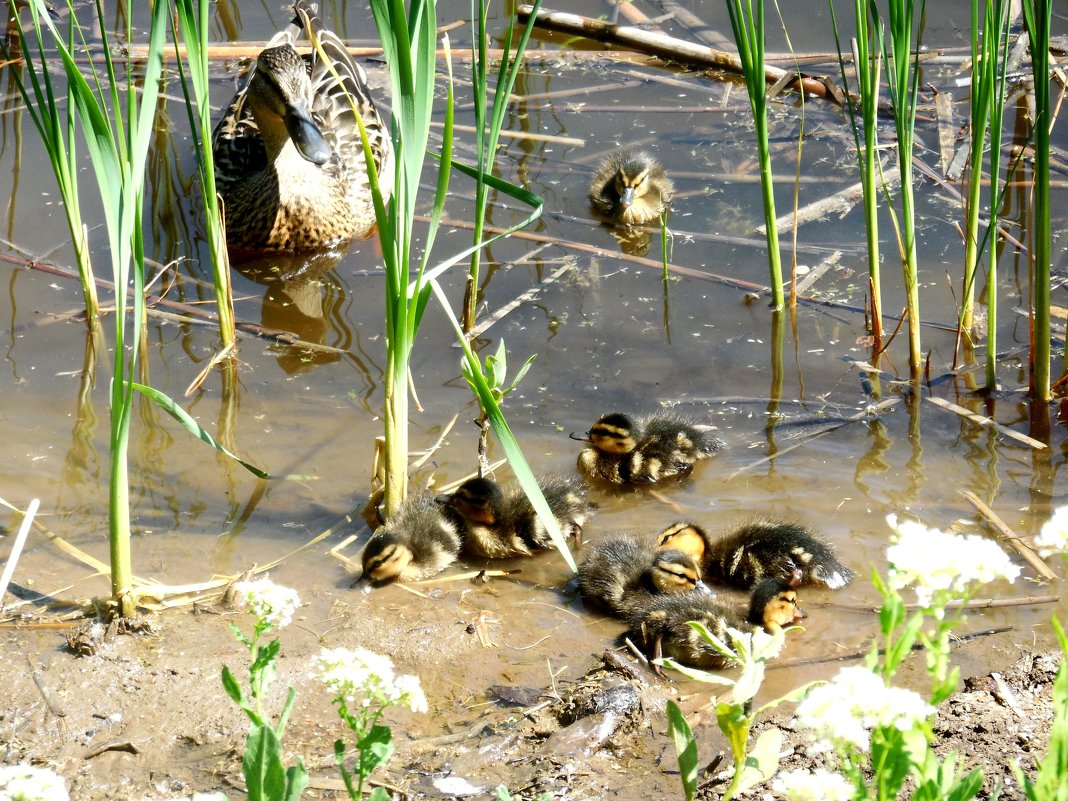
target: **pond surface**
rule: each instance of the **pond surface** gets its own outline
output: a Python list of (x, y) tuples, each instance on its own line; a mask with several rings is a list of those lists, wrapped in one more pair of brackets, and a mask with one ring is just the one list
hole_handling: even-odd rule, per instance
[[(1036, 534), (1054, 504), (1066, 502), (1067, 421), (1052, 408), (1047, 436), (1025, 398), (1028, 338), (1026, 257), (1007, 246), (1001, 264), (998, 339), (1002, 393), (986, 401), (971, 391), (982, 383), (982, 370), (951, 376), (963, 249), (957, 228), (962, 209), (946, 188), (919, 176), (917, 192), (924, 349), (929, 349), (932, 384), (918, 403), (903, 395), (907, 346), (900, 336), (872, 376), (863, 310), (866, 266), (861, 211), (804, 225), (797, 232), (799, 276), (837, 252), (840, 259), (804, 293), (824, 304), (804, 303), (777, 328), (762, 299), (747, 300), (745, 286), (768, 281), (759, 186), (745, 87), (718, 77), (573, 49), (564, 35), (539, 35), (506, 127), (538, 138), (504, 138), (497, 169), (545, 198), (545, 213), (528, 234), (489, 248), (479, 290), (485, 317), (534, 287), (537, 295), (504, 315), (477, 342), (484, 355), (506, 342), (512, 371), (533, 354), (534, 366), (504, 407), (516, 436), (536, 471), (572, 472), (579, 445), (570, 439), (608, 410), (654, 411), (668, 405), (718, 429), (730, 448), (658, 499), (642, 492), (594, 491), (600, 510), (586, 532), (591, 542), (618, 528), (651, 534), (673, 520), (690, 517), (718, 531), (759, 515), (789, 518), (821, 530), (862, 578), (841, 593), (807, 592), (809, 630), (789, 640), (787, 659), (829, 656), (863, 646), (875, 629), (870, 569), (885, 569), (886, 514), (915, 515), (930, 526), (946, 527), (977, 515), (960, 490), (975, 492), (1020, 535)], [(186, 316), (149, 319), (144, 380), (172, 397), (243, 458), (287, 480), (261, 482), (192, 439), (150, 403), (138, 405), (131, 432), (135, 573), (168, 585), (197, 581), (275, 560), (328, 528), (337, 533), (273, 571), (275, 580), (302, 588), (323, 614), (338, 600), (366, 619), (362, 644), (398, 649), (429, 683), (428, 696), (448, 682), (476, 695), (491, 683), (544, 681), (546, 661), (578, 670), (584, 658), (609, 646), (621, 627), (583, 610), (562, 560), (551, 554), (518, 564), (523, 573), (483, 588), (444, 583), (425, 601), (393, 587), (356, 597), (345, 568), (325, 553), (347, 535), (358, 536), (345, 552), (354, 559), (369, 532), (355, 511), (367, 500), (383, 401), (383, 284), (378, 245), (373, 239), (314, 263), (256, 263), (234, 273), (237, 319), (293, 335), (299, 345), (242, 333), (235, 385), (224, 388), (217, 371), (188, 399), (182, 394), (218, 348), (215, 330)], [(82, 301), (77, 282), (5, 264), (7, 290), (0, 301), (5, 330), (0, 497), (20, 507), (39, 496), (44, 526), (86, 551), (106, 560), (109, 356), (87, 368), (85, 325), (71, 319)], [(195, 168), (183, 109), (174, 101), (162, 109), (151, 165), (146, 251), (161, 265), (177, 261), (156, 283), (167, 299), (195, 305), (210, 298), (210, 272), (195, 221)], [(444, 485), (476, 469), (476, 407), (460, 373), (460, 353), (440, 309), (430, 306), (415, 349), (411, 373), (422, 409), (411, 414), (412, 451), (430, 449), (457, 418), (430, 460), (412, 471), (413, 486)], [(591, 219), (586, 187), (603, 153), (636, 144), (655, 153), (676, 182), (671, 264), (686, 269), (664, 281), (658, 265), (622, 256), (611, 230)], [(14, 176), (5, 216), (3, 252), (66, 266), (74, 264), (52, 174), (10, 82), (4, 79), (0, 174)], [(771, 111), (779, 214), (792, 206), (797, 138), (804, 131), (799, 205), (812, 202), (857, 181), (844, 115), (825, 101), (784, 98)], [(990, 586), (993, 597), (1060, 594), (1060, 603), (976, 611), (967, 629), (1010, 628), (989, 653), (1049, 640), (1049, 615), (1066, 611), (1063, 589), (1034, 584), (1027, 567), (1017, 586)], [(448, 678), (433, 679), (419, 635), (422, 619), (468, 624), (485, 610), (498, 621), (494, 657), (450, 664)], [(15, 580), (74, 598), (105, 590), (104, 582), (40, 537), (30, 541)], [(219, 2), (213, 30), (219, 40), (265, 40), (289, 18), (275, 3)], [(1054, 134), (1054, 304), (1065, 305), (1065, 128)], [(965, 57), (967, 3), (930, 3), (925, 45)], [(473, 187), (457, 176), (435, 251), (442, 259), (469, 244)], [(828, 14), (789, 8), (792, 44), (799, 53), (833, 50)], [(323, 16), (357, 46), (375, 43), (365, 3), (323, 2)], [(889, 215), (882, 209), (885, 306), (890, 315), (903, 306)], [(946, 58), (925, 70), (924, 82), (953, 96), (958, 128), (967, 113), (967, 90), (956, 86), (957, 68)], [(1049, 444), (1040, 450), (935, 405), (927, 396), (949, 401)], [(938, 133), (928, 94), (918, 130), (919, 158), (938, 171)], [(1027, 241), (1025, 188), (1009, 193), (1001, 214), (1014, 237)], [(105, 237), (86, 171), (84, 193), (98, 270), (106, 266)], [(783, 688), (837, 669), (826, 664), (779, 671), (773, 681)], [(460, 58), (457, 123), (472, 125), (466, 62)], [(233, 65), (219, 62), (214, 100), (221, 108), (234, 89)], [(730, 35), (722, 3), (691, 5), (713, 28)], [(1009, 133), (1024, 130), (1022, 94), (1015, 91), (1007, 106)], [(465, 273), (460, 267), (446, 280), (453, 305), (459, 307)], [(510, 224), (519, 212), (499, 203), (490, 209), (490, 224)], [(466, 2), (441, 7), (441, 22), (468, 16)], [(605, 7), (587, 0), (566, 9), (599, 17)], [(473, 135), (461, 131), (457, 151), (469, 159)], [(835, 64), (807, 65), (811, 73), (838, 74)], [(467, 28), (450, 33), (457, 50), (467, 45)], [(385, 84), (379, 64), (370, 61), (372, 84)], [(650, 259), (660, 253), (659, 232), (651, 232)], [(785, 50), (780, 33), (773, 33), (768, 51)], [(669, 20), (663, 30), (685, 36), (685, 27)], [(449, 637), (471, 638), (459, 624)]]

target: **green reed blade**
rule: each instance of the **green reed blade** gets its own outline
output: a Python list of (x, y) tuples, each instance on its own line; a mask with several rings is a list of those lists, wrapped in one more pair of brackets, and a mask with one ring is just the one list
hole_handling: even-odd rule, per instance
[(516, 477), (567, 565), (573, 572), (577, 572), (577, 566), (557, 522), (548, 505), (534, 475), (495, 398), (477, 356), (472, 350), (459, 322), (453, 312), (448, 300), (436, 279), (429, 278), (429, 284), (439, 302), (463, 349), (466, 366), (465, 375), (490, 423)]
[(151, 387), (135, 382), (130, 382), (130, 388), (148, 397), (178, 422), (191, 434), (240, 464), (251, 473), (261, 479), (272, 479), (271, 475), (252, 464), (241, 459), (216, 440), (192, 417), (177, 403), (167, 395)]
[[(188, 0), (175, 0), (177, 14), (171, 18), (176, 62), (190, 126), (195, 145), (202, 198), (218, 315), (221, 344), (226, 347), (237, 341), (230, 280), (230, 268), (222, 219), (222, 212), (216, 186), (214, 166), (210, 96), (210, 78), (208, 48), (210, 0)], [(183, 61), (178, 46), (179, 35), (187, 53)], [(187, 65), (193, 91), (191, 98), (186, 75)]]
[[(1051, 119), (1049, 56), (1052, 0), (1021, 0), (1031, 51), (1034, 94), (1034, 139), (1035, 155), (1032, 224), (1033, 245), (1032, 249), (1033, 269), (1032, 293), (1033, 325), (1031, 364), (1031, 393), (1034, 400), (1049, 401), (1051, 388), (1050, 373), (1050, 279), (1051, 260), (1050, 193), (1050, 135)], [(1064, 356), (1068, 359), (1068, 348)]]
[(773, 177), (770, 153), (767, 107), (767, 92), (765, 72), (765, 37), (763, 0), (756, 0), (755, 9), (753, 0), (728, 0), (727, 7), (749, 97), (754, 123), (763, 202), (773, 308), (778, 309), (784, 305), (781, 259), (776, 221)]

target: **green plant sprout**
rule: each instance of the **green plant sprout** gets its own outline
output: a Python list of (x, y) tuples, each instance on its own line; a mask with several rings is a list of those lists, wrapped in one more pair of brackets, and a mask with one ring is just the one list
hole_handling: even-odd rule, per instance
[[(335, 756), (349, 797), (355, 801), (362, 801), (365, 786), (372, 772), (390, 758), (394, 750), (391, 729), (380, 722), (384, 712), (391, 706), (403, 705), (416, 712), (428, 712), (428, 704), (417, 676), (411, 675), (396, 675), (392, 660), (363, 648), (351, 649), (322, 649), (312, 665), (315, 673), (332, 695), (340, 718), (355, 736), (358, 754), (351, 767), (346, 764), (346, 742), (339, 738), (334, 745)], [(387, 801), (390, 795), (381, 787), (376, 787), (370, 792), (369, 801)]]
[[(737, 679), (685, 666), (670, 658), (655, 661), (678, 671), (688, 678), (711, 684), (724, 685), (730, 688), (728, 693), (716, 703), (717, 723), (730, 744), (734, 766), (730, 781), (722, 796), (723, 801), (728, 801), (740, 793), (773, 776), (778, 768), (782, 742), (782, 732), (773, 726), (761, 733), (751, 750), (748, 745), (751, 728), (758, 716), (786, 702), (796, 701), (804, 695), (811, 685), (805, 685), (754, 710), (753, 700), (763, 681), (767, 662), (779, 654), (785, 640), (785, 633), (801, 627), (791, 627), (772, 635), (762, 630), (747, 632), (727, 628), (730, 643), (720, 640), (701, 623), (695, 621), (688, 623), (729, 665), (741, 669)], [(697, 791), (697, 757), (694, 737), (679, 708), (672, 700), (666, 705), (670, 734), (675, 745), (686, 799), (692, 801)]]
[(297, 801), (310, 781), (302, 760), (285, 769), (282, 759), (281, 741), (295, 701), (295, 690), (290, 686), (285, 704), (277, 722), (273, 724), (264, 711), (264, 701), (275, 676), (280, 643), (277, 638), (264, 645), (260, 642), (262, 637), (273, 630), (280, 630), (289, 624), (301, 603), (296, 592), (264, 578), (254, 581), (243, 581), (233, 584), (233, 593), (239, 605), (246, 607), (255, 620), (251, 637), (244, 634), (234, 622), (230, 624), (233, 633), (249, 652), (248, 695), (226, 665), (222, 669), (222, 683), (228, 695), (251, 720), (242, 766), (249, 801)]
[[(484, 377), (495, 402), (499, 406), (507, 395), (512, 392), (527, 373), (537, 355), (530, 356), (510, 383), (506, 387), (507, 373), (507, 355), (505, 343), (501, 340), (495, 353), (487, 356), (482, 374)], [(478, 423), (480, 430), (478, 446), (479, 477), (483, 477), (489, 468), (488, 452), (488, 437), (490, 429), (489, 416), (485, 409), (480, 408)], [(472, 390), (477, 395), (469, 364), (465, 361), (461, 365), (464, 376)]]

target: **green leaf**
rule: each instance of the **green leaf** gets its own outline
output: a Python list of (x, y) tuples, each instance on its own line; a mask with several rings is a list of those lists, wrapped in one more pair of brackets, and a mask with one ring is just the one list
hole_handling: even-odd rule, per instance
[(666, 710), (669, 726), (669, 733), (675, 746), (682, 784), (686, 801), (693, 801), (697, 791), (698, 757), (696, 742), (693, 733), (681, 711), (674, 701), (669, 700), (666, 705)]
[(507, 787), (504, 784), (496, 786), (495, 791), (495, 795), (496, 801), (512, 801), (512, 797)]
[(744, 759), (749, 732), (752, 721), (741, 704), (724, 703), (716, 704), (717, 722), (722, 732), (726, 735), (736, 761), (739, 765)]
[(357, 746), (360, 752), (359, 765), (360, 773), (365, 777), (370, 775), (372, 771), (389, 759), (393, 753), (392, 734), (389, 727), (381, 725), (374, 725), (366, 735), (358, 741)]
[(778, 769), (782, 747), (783, 735), (780, 729), (772, 727), (763, 731), (746, 757), (742, 776), (734, 789), (736, 793), (743, 792), (761, 782), (769, 780), (775, 774)]
[(390, 797), (387, 791), (383, 788), (379, 786), (375, 786), (371, 791), (369, 795), (369, 801), (390, 801)]
[(159, 406), (176, 420), (190, 433), (213, 447), (220, 452), (236, 461), (253, 474), (262, 479), (271, 479), (270, 474), (241, 459), (220, 444), (173, 400), (158, 390), (135, 382), (128, 382), (133, 389), (151, 398)]
[(984, 775), (982, 768), (975, 768), (960, 779), (956, 783), (945, 798), (945, 801), (969, 801), (977, 796), (982, 787)]
[(286, 770), (286, 786), (283, 801), (298, 801), (304, 789), (306, 789), (310, 781), (310, 778), (303, 764), (302, 759), (298, 759), (298, 763)]
[(243, 770), (249, 801), (281, 801), (285, 796), (286, 778), (281, 761), (281, 744), (271, 726), (254, 724), (250, 728), (243, 761)]
[(896, 798), (909, 771), (911, 759), (904, 745), (903, 733), (891, 725), (878, 727), (872, 732), (870, 749), (871, 757), (871, 767), (874, 774), (872, 783), (877, 788), (877, 798), (882, 799)]
[(283, 737), (285, 729), (291, 714), (295, 701), (295, 688), (291, 687), (288, 690), (287, 699), (278, 722), (274, 728), (280, 740)]
[(734, 687), (735, 682), (732, 678), (715, 673), (708, 672), (685, 665), (676, 661), (670, 657), (654, 660), (655, 664), (672, 669), (691, 679), (707, 683)]
[(236, 703), (240, 705), (244, 704), (243, 692), (240, 685), (227, 666), (224, 665), (221, 673), (222, 682), (225, 690), (229, 697)]

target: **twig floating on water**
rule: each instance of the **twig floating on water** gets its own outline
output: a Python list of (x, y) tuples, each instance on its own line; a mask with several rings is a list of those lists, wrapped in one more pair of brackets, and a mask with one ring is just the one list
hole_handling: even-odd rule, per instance
[(1040, 441), (1002, 425), (991, 419), (973, 412), (968, 409), (936, 396), (928, 396), (927, 400), (938, 407), (943, 408), (982, 426), (992, 427), (1000, 433), (1037, 450), (1042, 450), (1046, 448), (1046, 444)]
[[(821, 219), (832, 213), (847, 213), (863, 196), (863, 184), (856, 183), (798, 210), (796, 214), (789, 213), (778, 218), (775, 224), (778, 231), (782, 233), (792, 230), (796, 221), (797, 226)], [(889, 187), (897, 183), (900, 178), (900, 170), (896, 167), (885, 172), (885, 185)], [(760, 225), (756, 230), (761, 234), (765, 233), (766, 225)]]
[(844, 426), (856, 421), (872, 418), (900, 402), (900, 397), (891, 397), (883, 400), (851, 416), (843, 421), (828, 427), (800, 441), (779, 450), (774, 454), (763, 457), (734, 471), (726, 480), (729, 481), (741, 474), (757, 467), (762, 464), (770, 462), (797, 448), (801, 447)]
[[(679, 63), (719, 69), (742, 75), (742, 67), (737, 55), (661, 34), (633, 27), (617, 25), (574, 14), (552, 11), (541, 7), (535, 16), (535, 25), (546, 29), (575, 34), (600, 41), (623, 45), (639, 51), (663, 57)], [(818, 79), (803, 74), (792, 81), (795, 89), (798, 83), (809, 96), (828, 98), (832, 96), (828, 86)], [(773, 84), (789, 73), (783, 69), (767, 65), (765, 69), (766, 80)], [(534, 7), (525, 4), (516, 9), (520, 20), (525, 21), (531, 17)]]

